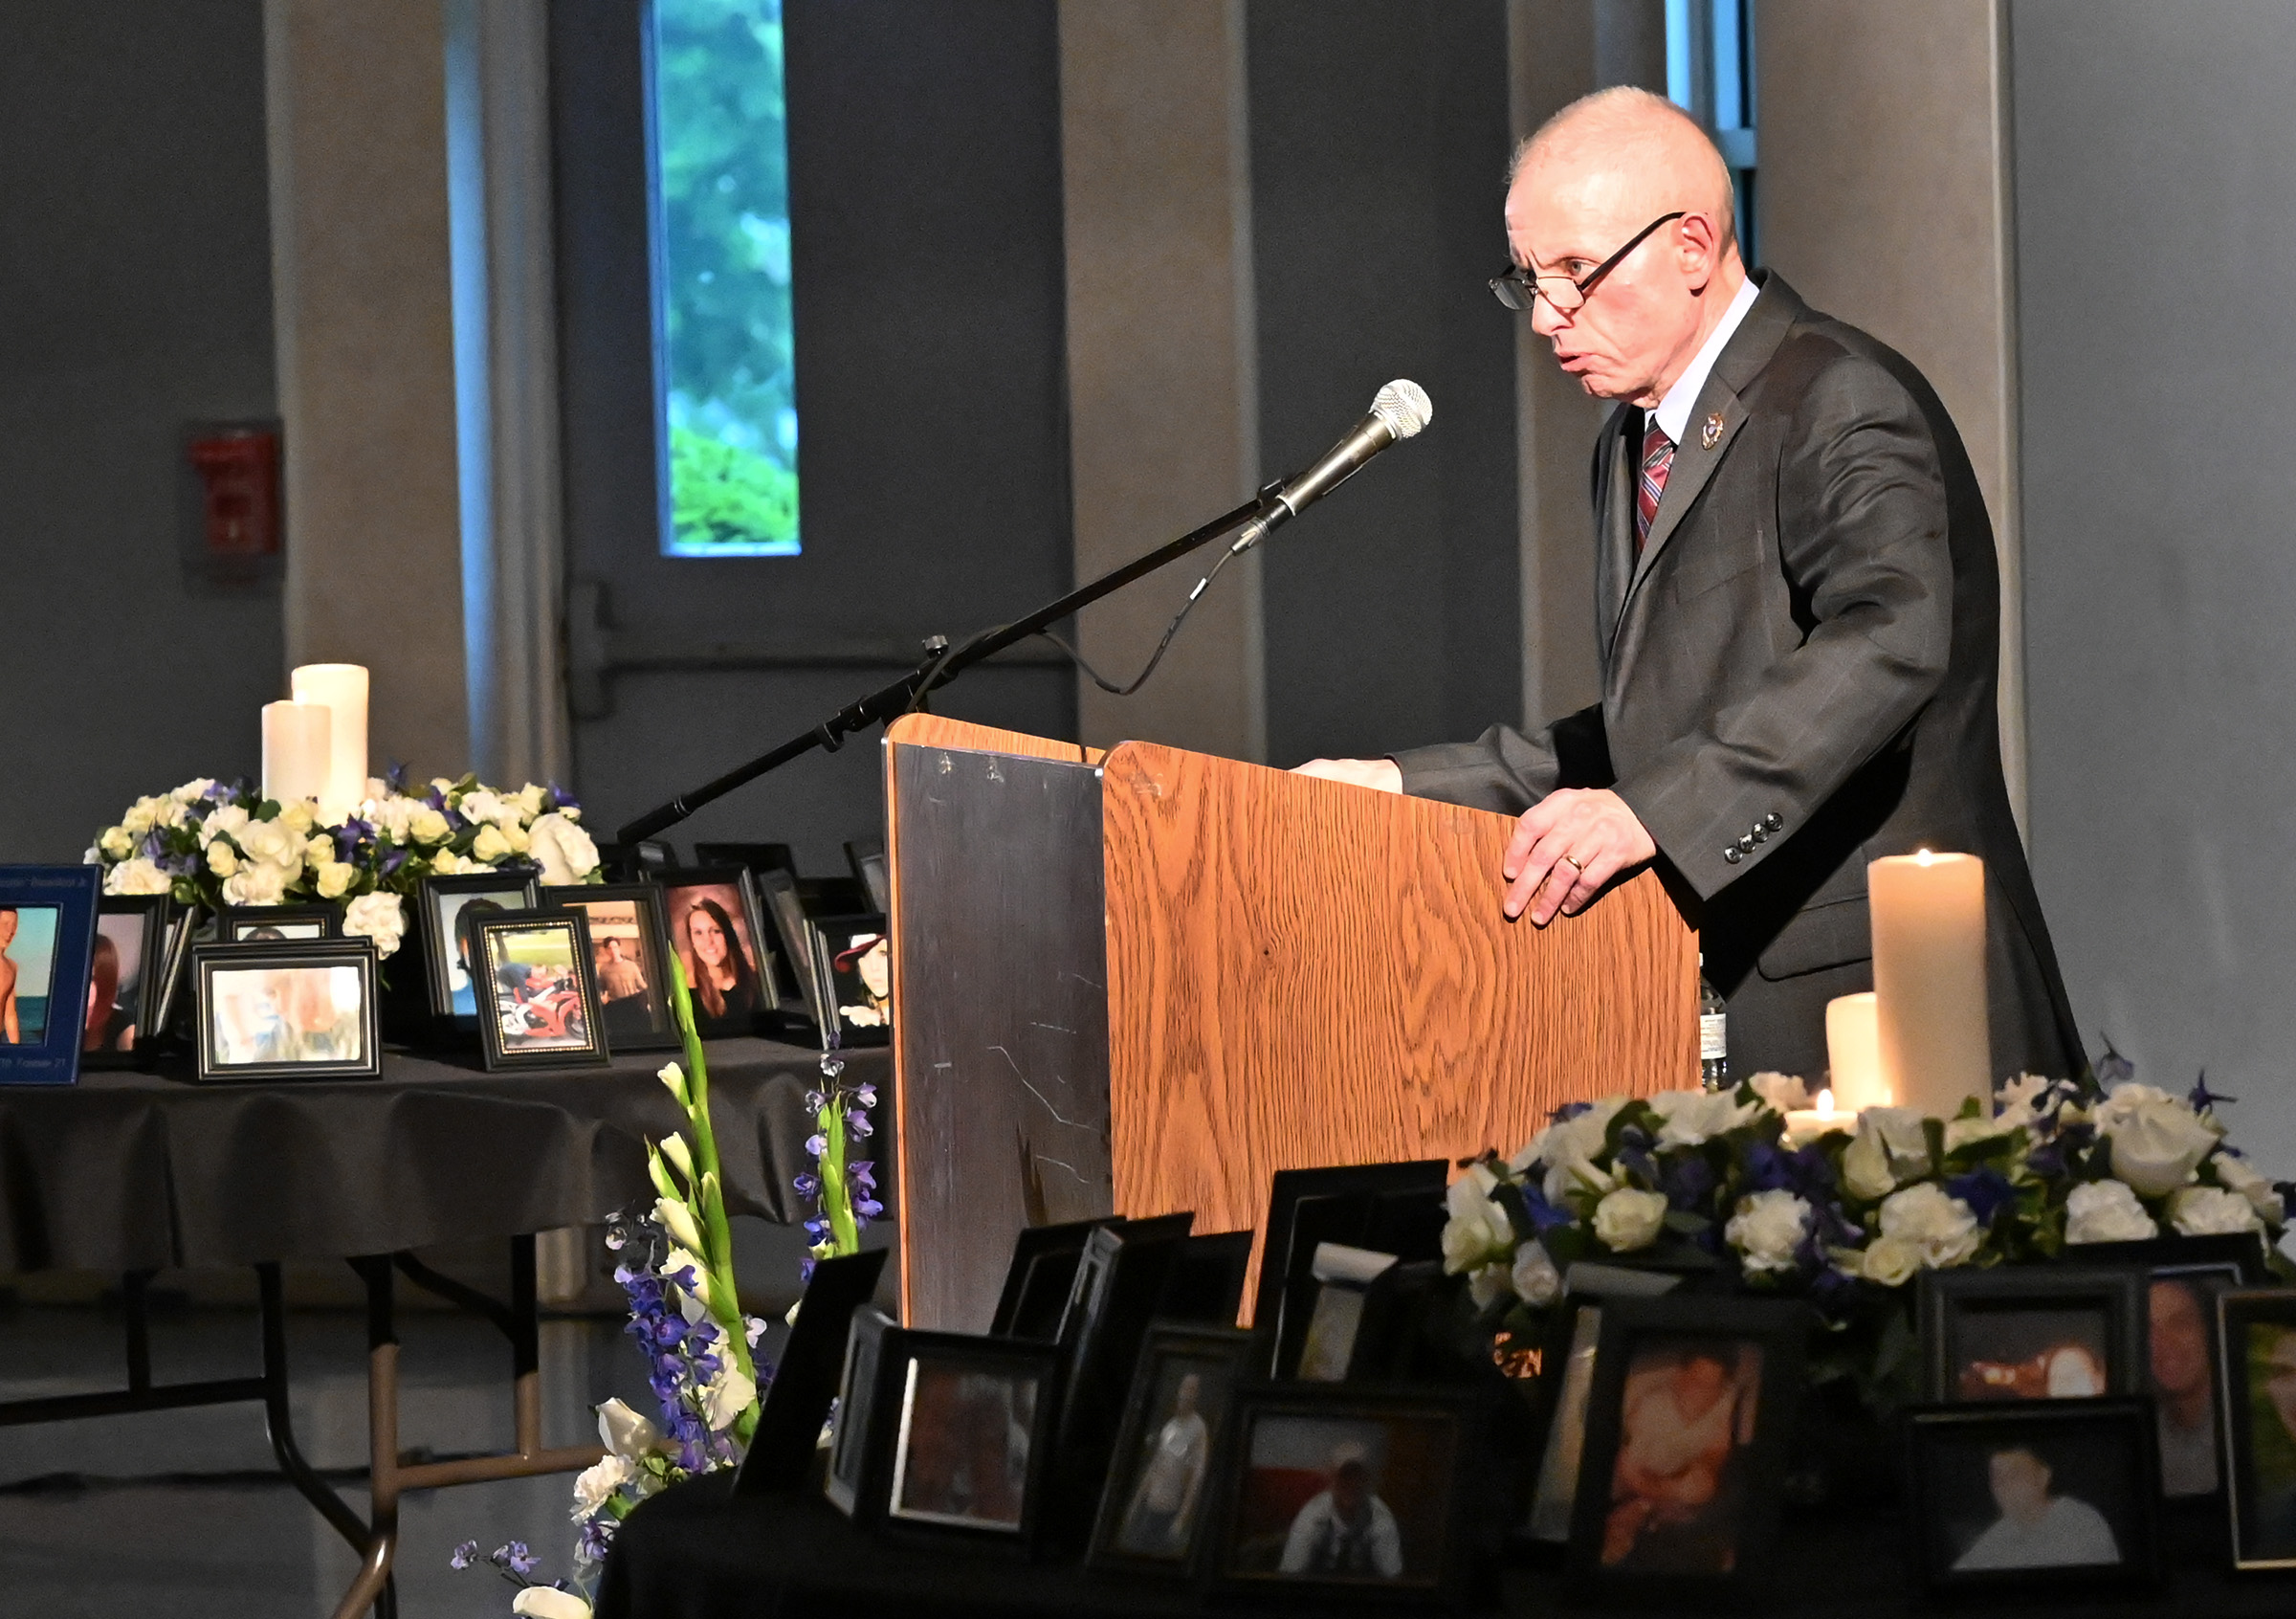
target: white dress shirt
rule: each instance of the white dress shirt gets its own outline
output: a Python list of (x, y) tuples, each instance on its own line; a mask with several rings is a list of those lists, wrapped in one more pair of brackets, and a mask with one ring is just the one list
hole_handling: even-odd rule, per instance
[(1691, 410), (1716, 361), (1758, 296), (1759, 290), (1749, 277), (1734, 295), (1721, 320), (1683, 373), (1668, 389), (1654, 411), (1647, 413), (1676, 446), (1681, 445)]

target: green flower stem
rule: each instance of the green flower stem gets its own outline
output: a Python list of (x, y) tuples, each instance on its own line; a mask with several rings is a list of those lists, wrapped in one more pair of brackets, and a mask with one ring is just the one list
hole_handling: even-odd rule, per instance
[[(707, 1251), (702, 1256), (708, 1274), (704, 1280), (704, 1304), (726, 1336), (732, 1364), (754, 1383), (756, 1370), (740, 1307), (732, 1262), (733, 1243), (722, 1197), (718, 1156), (710, 1116), (706, 1059), (695, 1021), (690, 991), (679, 957), (671, 955), (670, 993), (681, 1036), (687, 1080), (686, 1117), (693, 1134), (694, 1193), (691, 1205), (700, 1224)], [(754, 1398), (733, 1426), (737, 1440), (745, 1447), (754, 1433), (760, 1403)]]
[(847, 1177), (848, 1140), (842, 1109), (843, 1093), (832, 1084), (817, 1116), (817, 1124), (826, 1145), (820, 1161), (821, 1208), (830, 1229), (831, 1252), (828, 1258), (858, 1253), (859, 1241)]

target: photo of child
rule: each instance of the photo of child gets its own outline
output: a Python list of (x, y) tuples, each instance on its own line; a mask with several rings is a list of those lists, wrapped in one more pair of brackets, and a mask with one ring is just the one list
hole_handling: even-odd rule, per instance
[(0, 1044), (40, 1044), (45, 1040), (60, 911), (54, 906), (28, 906), (11, 908), (0, 907)]

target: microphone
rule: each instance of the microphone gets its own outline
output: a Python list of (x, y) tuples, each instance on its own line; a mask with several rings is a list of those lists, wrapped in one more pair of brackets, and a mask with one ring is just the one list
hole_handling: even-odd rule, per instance
[(1415, 436), (1432, 421), (1432, 403), (1425, 391), (1412, 381), (1398, 379), (1384, 386), (1376, 396), (1369, 412), (1320, 459), (1272, 492), (1273, 508), (1247, 523), (1230, 547), (1230, 555), (1240, 554), (1343, 482), (1378, 454), (1399, 440)]

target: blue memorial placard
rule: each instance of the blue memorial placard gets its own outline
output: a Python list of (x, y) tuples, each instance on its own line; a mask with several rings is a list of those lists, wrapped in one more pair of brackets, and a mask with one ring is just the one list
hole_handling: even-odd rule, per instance
[(77, 1076), (102, 871), (98, 866), (0, 866), (0, 1083), (71, 1084)]

